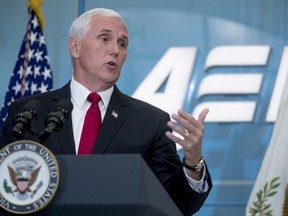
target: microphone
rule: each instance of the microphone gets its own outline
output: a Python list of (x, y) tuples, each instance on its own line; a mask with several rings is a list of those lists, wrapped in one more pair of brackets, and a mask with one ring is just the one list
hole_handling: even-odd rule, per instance
[(65, 122), (69, 117), (69, 113), (71, 113), (73, 106), (70, 100), (68, 99), (63, 99), (57, 103), (53, 112), (49, 113), (45, 120), (45, 127), (44, 131), (41, 132), (38, 137), (39, 138), (39, 142), (42, 143), (46, 141), (54, 131), (59, 132), (63, 127), (63, 125)]
[(40, 110), (41, 105), (39, 101), (35, 100), (29, 100), (24, 106), (21, 112), (17, 114), (14, 118), (12, 122), (13, 125), (12, 132), (11, 132), (14, 137), (19, 140), (23, 139), (23, 133), (27, 131), (28, 131), (32, 134), (36, 134), (35, 133), (32, 129), (32, 128), (31, 124), (32, 120), (36, 119), (38, 115), (38, 110)]

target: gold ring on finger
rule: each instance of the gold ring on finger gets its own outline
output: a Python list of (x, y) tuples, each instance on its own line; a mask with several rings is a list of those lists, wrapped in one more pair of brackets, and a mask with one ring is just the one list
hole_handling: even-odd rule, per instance
[(186, 140), (188, 138), (190, 133), (188, 131), (183, 135)]

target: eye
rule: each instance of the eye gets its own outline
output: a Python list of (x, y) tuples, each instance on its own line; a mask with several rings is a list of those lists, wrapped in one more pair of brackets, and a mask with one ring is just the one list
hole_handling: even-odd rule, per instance
[(107, 42), (108, 40), (109, 39), (105, 36), (101, 36), (103, 37), (100, 37), (100, 40), (104, 42)]
[(126, 49), (127, 47), (127, 43), (124, 41), (119, 41), (118, 45), (120, 45), (118, 46)]

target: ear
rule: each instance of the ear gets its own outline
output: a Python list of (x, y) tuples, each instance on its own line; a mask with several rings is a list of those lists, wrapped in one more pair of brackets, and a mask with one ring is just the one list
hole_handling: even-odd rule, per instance
[(69, 51), (72, 57), (77, 59), (78, 57), (79, 59), (79, 51), (78, 46), (79, 40), (75, 37), (70, 37), (68, 43), (68, 45)]

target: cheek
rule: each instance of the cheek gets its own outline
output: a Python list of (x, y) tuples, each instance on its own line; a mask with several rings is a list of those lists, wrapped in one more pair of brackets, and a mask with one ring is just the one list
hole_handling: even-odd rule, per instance
[(81, 53), (82, 61), (83, 61), (90, 65), (97, 65), (101, 60), (101, 56), (99, 51), (96, 50), (98, 49), (93, 49), (88, 47), (84, 50), (82, 50), (82, 55)]
[(123, 65), (126, 59), (127, 55), (127, 53), (124, 53), (121, 57), (121, 64)]
[(88, 41), (85, 41), (85, 43), (82, 43), (80, 49), (81, 47), (81, 54), (86, 57), (93, 57), (95, 55), (99, 55), (97, 54), (101, 52), (99, 51), (104, 49), (103, 48), (99, 46), (96, 42), (90, 40), (86, 40)]

